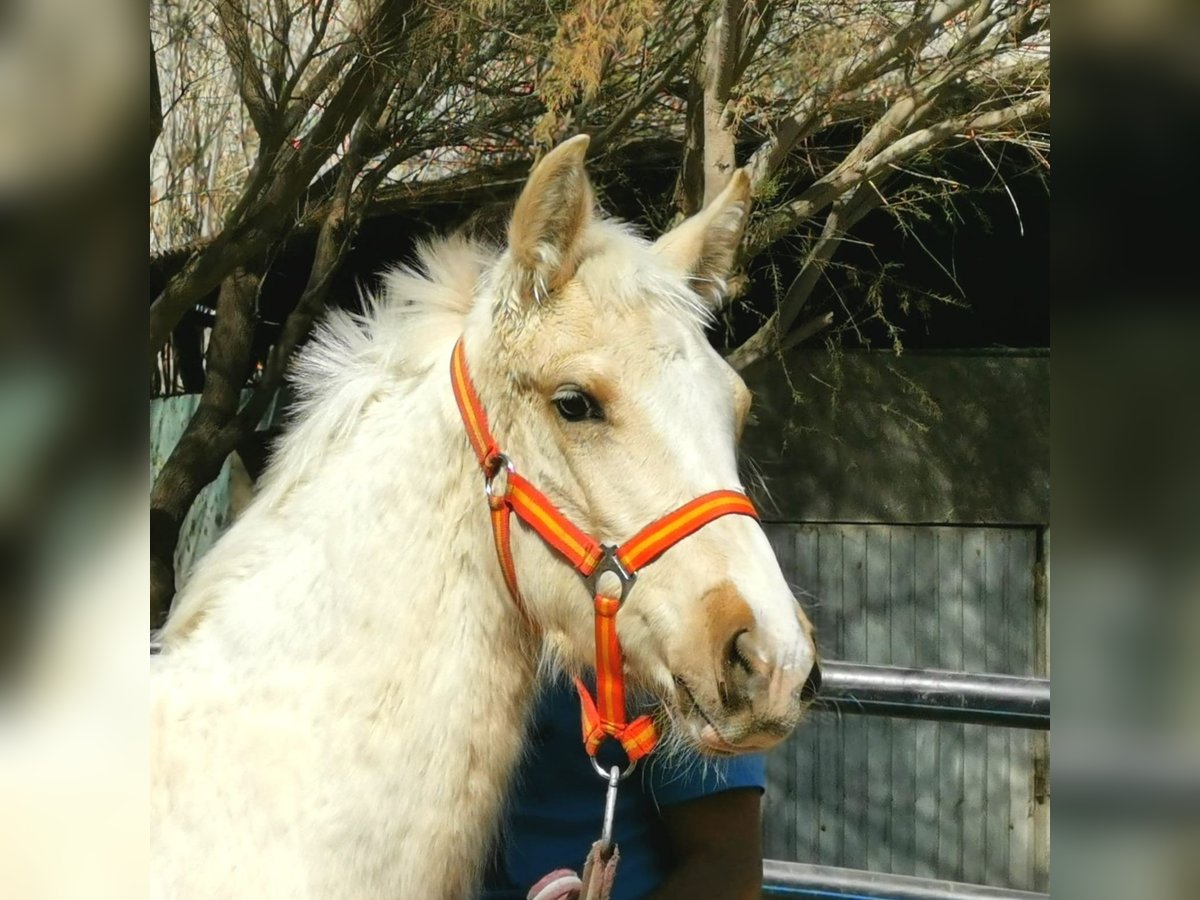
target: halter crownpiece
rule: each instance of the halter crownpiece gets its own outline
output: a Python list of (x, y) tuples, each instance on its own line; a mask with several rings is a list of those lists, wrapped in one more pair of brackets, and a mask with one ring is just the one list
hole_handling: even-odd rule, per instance
[[(620, 743), (632, 765), (653, 750), (659, 738), (653, 720), (646, 714), (627, 721), (623, 664), (615, 617), (636, 580), (637, 572), (671, 547), (719, 517), (734, 514), (758, 518), (753, 503), (741, 492), (721, 489), (700, 496), (651, 523), (621, 545), (603, 545), (569, 521), (546, 496), (520, 475), (511, 459), (502, 452), (490, 430), (487, 417), (470, 378), (461, 338), (456, 344), (451, 359), (451, 383), (470, 443), (483, 471), (498, 559), (508, 589), (521, 615), (532, 623), (519, 589), (511, 549), (511, 514), (515, 514), (578, 571), (594, 598), (596, 692), (594, 699), (580, 679), (574, 681), (581, 700), (584, 747), (601, 777), (610, 777), (594, 761), (600, 745), (609, 736)], [(601, 592), (600, 578), (610, 572), (620, 583), (619, 597)]]

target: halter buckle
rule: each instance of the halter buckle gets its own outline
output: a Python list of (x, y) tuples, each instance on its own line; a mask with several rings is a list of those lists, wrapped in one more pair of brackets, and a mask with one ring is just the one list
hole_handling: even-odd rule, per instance
[(590, 574), (584, 576), (585, 583), (594, 596), (599, 593), (598, 587), (600, 577), (607, 572), (611, 572), (620, 580), (621, 590), (618, 600), (623, 603), (629, 591), (637, 580), (637, 573), (629, 572), (620, 561), (617, 555), (617, 545), (600, 545), (602, 556)]

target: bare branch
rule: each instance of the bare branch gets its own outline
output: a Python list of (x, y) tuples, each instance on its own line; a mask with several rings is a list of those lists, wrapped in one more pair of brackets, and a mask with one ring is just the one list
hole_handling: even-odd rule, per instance
[(276, 392), (282, 384), (294, 352), (308, 337), (317, 318), (325, 307), (330, 284), (344, 257), (380, 176), (376, 176), (364, 186), (356, 198), (353, 191), (355, 177), (361, 166), (361, 145), (369, 139), (366, 128), (356, 135), (355, 144), (339, 168), (339, 177), (334, 195), (326, 210), (319, 232), (307, 282), (296, 304), (285, 321), (278, 339), (268, 355), (261, 379), (252, 397), (240, 412), (234, 425), (238, 432), (237, 440), (256, 428)]
[(150, 44), (150, 138), (149, 152), (152, 153), (162, 131), (164, 118), (162, 106), (162, 96), (156, 54), (151, 39)]
[(356, 57), (359, 49), (352, 43), (346, 43), (336, 48), (328, 57), (317, 72), (305, 85), (303, 93), (295, 93), (295, 87), (290, 91), (286, 85), (282, 94), (287, 102), (283, 131), (284, 134), (291, 134), (298, 128), (318, 100), (331, 86)]
[(736, 167), (735, 142), (732, 119), (728, 104), (741, 53), (742, 20), (745, 12), (742, 0), (720, 0), (707, 35), (703, 63), (703, 118), (704, 188), (702, 205), (705, 205), (724, 189)]
[[(335, 0), (322, 0), (313, 3), (310, 10), (311, 20), (311, 37), (300, 58), (295, 64), (291, 74), (277, 95), (278, 107), (287, 113), (291, 108), (294, 93), (324, 41), (332, 16)], [(334, 56), (314, 79), (317, 83), (316, 88), (312, 93), (314, 98), (326, 89), (332, 78), (329, 73), (345, 65), (349, 61), (350, 49), (346, 44), (334, 52)], [(291, 128), (285, 128), (285, 135)]]
[(216, 9), (220, 24), (220, 33), (229, 60), (237, 79), (240, 96), (261, 140), (265, 144), (273, 141), (278, 112), (268, 98), (246, 25), (249, 13), (245, 5), (236, 0), (217, 0)]
[(217, 241), (196, 255), (169, 283), (150, 308), (150, 352), (152, 360), (182, 315), (220, 282), (226, 274), (265, 250), (275, 240), (301, 194), (371, 102), (372, 96), (388, 76), (388, 63), (396, 52), (414, 1), (383, 3), (362, 39), (360, 50), (298, 150), (286, 150), (277, 158), (270, 158), (271, 168), (264, 164), (253, 177)]
[(747, 166), (752, 182), (756, 189), (777, 171), (795, 144), (808, 134), (821, 117), (821, 111), (830, 98), (862, 86), (896, 63), (901, 54), (925, 43), (936, 34), (945, 22), (973, 6), (978, 0), (943, 0), (931, 6), (924, 15), (919, 15), (902, 28), (879, 43), (865, 59), (847, 58), (807, 94), (801, 102), (775, 130), (773, 136), (754, 153)]
[[(775, 0), (767, 0), (756, 5), (762, 10), (755, 25), (753, 34), (743, 40), (743, 49), (733, 74), (734, 83), (740, 81), (771, 31), (779, 5)], [(748, 18), (744, 28), (749, 26)]]
[(174, 554), (181, 526), (199, 491), (216, 477), (226, 457), (237, 444), (229, 438), (228, 424), (236, 414), (241, 390), (249, 372), (257, 295), (260, 284), (260, 275), (240, 269), (224, 280), (218, 300), (216, 317), (208, 348), (205, 383), (197, 410), (160, 472), (151, 492), (151, 624), (157, 626), (168, 611), (174, 591)]
[(695, 34), (661, 72), (658, 76), (651, 80), (636, 98), (623, 108), (623, 112), (591, 140), (590, 151), (594, 156), (617, 136), (623, 133), (629, 125), (661, 91), (666, 83), (676, 76), (685, 63), (692, 58), (700, 42), (700, 34)]
[(965, 135), (969, 137), (1003, 131), (1014, 123), (1023, 122), (1028, 126), (1041, 120), (1050, 113), (1050, 91), (1046, 90), (1029, 99), (1011, 106), (974, 115), (965, 115), (949, 119), (905, 136), (871, 159), (865, 168), (864, 177), (871, 178), (887, 169), (956, 135)]
[(788, 233), (796, 226), (863, 182), (873, 179), (917, 154), (927, 151), (957, 135), (973, 136), (1002, 131), (1015, 123), (1022, 122), (1028, 127), (1044, 119), (1049, 113), (1050, 94), (1048, 90), (1011, 106), (983, 113), (954, 117), (904, 136), (865, 161), (842, 164), (810, 186), (796, 199), (769, 214), (749, 242), (748, 256), (752, 256)]
[(289, 7), (288, 0), (273, 0), (270, 10), (270, 24), (271, 44), (268, 52), (267, 81), (277, 109), (284, 109), (279, 101), (285, 81), (287, 65), (290, 55), (290, 41), (292, 24), (297, 14), (296, 10)]
[(784, 340), (775, 343), (759, 340), (748, 341), (725, 358), (731, 367), (740, 372), (775, 354), (784, 354), (832, 325), (834, 318), (833, 312), (826, 312), (807, 321), (788, 335)]
[(778, 333), (786, 334), (808, 301), (826, 265), (832, 258), (844, 237), (864, 216), (882, 203), (882, 193), (871, 185), (862, 185), (849, 200), (834, 205), (827, 218), (820, 237), (806, 258), (801, 270), (788, 289), (778, 308)]
[(775, 310), (754, 334), (728, 356), (728, 360), (735, 369), (742, 369), (780, 347), (789, 336), (788, 332), (807, 303), (825, 268), (836, 252), (846, 233), (867, 214), (882, 203), (882, 194), (874, 186), (863, 184), (849, 199), (835, 203), (827, 217), (820, 236), (810, 249), (798, 273)]
[(819, 333), (834, 323), (834, 312), (826, 312), (811, 319), (792, 331), (780, 346), (780, 352), (785, 353)]
[[(684, 151), (675, 189), (675, 206), (681, 216), (690, 216), (702, 207), (704, 192), (704, 90), (705, 54), (703, 50), (696, 56), (689, 81), (684, 122)], [(697, 13), (694, 20), (696, 34), (705, 33), (701, 14)]]
[(234, 425), (239, 439), (256, 427), (282, 383), (294, 352), (308, 336), (317, 318), (325, 307), (329, 287), (350, 243), (349, 191), (348, 186), (334, 200), (318, 234), (317, 244), (307, 282), (295, 306), (285, 321), (277, 341), (269, 353), (261, 379), (251, 398), (240, 412)]

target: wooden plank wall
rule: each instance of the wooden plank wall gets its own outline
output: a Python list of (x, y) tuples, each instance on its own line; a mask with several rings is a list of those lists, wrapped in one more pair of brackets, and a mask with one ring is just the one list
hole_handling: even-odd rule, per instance
[(771, 496), (759, 496), (764, 512), (783, 522), (820, 522), (1049, 524), (1050, 489), (1049, 356), (968, 356), (864, 352), (833, 356), (802, 348), (788, 355), (786, 368), (765, 363), (744, 373), (755, 400), (740, 452), (769, 486)]
[[(1045, 855), (1036, 851), (1035, 805), (1032, 792), (1033, 753), (1044, 736), (1024, 731), (817, 712), (767, 758), (769, 787), (765, 808), (765, 848), (767, 857), (1046, 891)], [(1034, 581), (1038, 536), (1035, 528), (840, 524), (773, 524), (766, 527), (786, 575), (809, 611), (823, 655), (857, 662), (1022, 675), (1038, 674)]]

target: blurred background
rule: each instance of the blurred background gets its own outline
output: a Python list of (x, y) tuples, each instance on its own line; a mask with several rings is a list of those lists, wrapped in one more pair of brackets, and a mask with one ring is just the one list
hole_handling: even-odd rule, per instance
[(1053, 386), (1056, 553), (1051, 574), (1055, 604), (1054, 877), (1064, 896), (1182, 898), (1200, 891), (1200, 711), (1197, 645), (1200, 638), (1200, 424), (1194, 401), (1200, 383), (1200, 294), (1190, 261), (1200, 233), (1194, 217), (1179, 208), (1200, 194), (1200, 179), (1190, 162), (1200, 129), (1200, 13), (1195, 4), (1106, 2), (1066, 8), (1055, 52), (1055, 74), (1070, 93), (1059, 95), (1053, 230), (1056, 364)]
[[(1200, 893), (1200, 480), (1200, 299), (1193, 272), (1200, 107), (1200, 12), (1193, 3), (1124, 1), (1060, 3), (1052, 63), (1057, 86), (1054, 203), (1050, 208), (1049, 3), (669, 4), (264, 4), (265, 16), (244, 16), (248, 3), (177, 2), (146, 7), (107, 0), (17, 0), (0, 17), (0, 894), (15, 896), (130, 896), (145, 882), (145, 683), (148, 625), (161, 619), (192, 557), (251, 487), (288, 396), (279, 391), (288, 360), (327, 304), (354, 305), (383, 265), (404, 259), (419, 236), (462, 226), (493, 235), (531, 162), (560, 138), (586, 130), (601, 204), (653, 233), (700, 206), (736, 165), (751, 165), (756, 205), (740, 278), (712, 340), (757, 387), (763, 407), (748, 450), (776, 500), (773, 539), (795, 557), (794, 581), (839, 613), (869, 599), (817, 579), (822, 534), (869, 556), (878, 529), (901, 529), (916, 549), (930, 528), (986, 528), (981, 551), (1005, 528), (1009, 556), (1031, 534), (1029, 577), (1043, 571), (1046, 613), (1021, 665), (1054, 667), (1055, 721), (1046, 803), (1049, 891), (1055, 896), (1181, 898)], [(800, 852), (800, 824), (779, 845)], [(914, 870), (930, 858), (913, 844)]]

